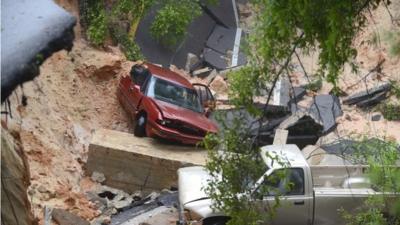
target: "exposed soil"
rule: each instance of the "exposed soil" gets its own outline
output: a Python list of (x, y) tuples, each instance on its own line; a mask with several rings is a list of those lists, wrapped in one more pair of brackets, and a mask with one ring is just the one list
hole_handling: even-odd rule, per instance
[[(114, 129), (127, 132), (131, 131), (131, 124), (118, 102), (116, 96), (116, 89), (119, 76), (129, 69), (132, 63), (126, 62), (120, 52), (116, 49), (112, 49), (108, 52), (97, 50), (88, 46), (85, 42), (79, 40), (74, 43), (74, 49), (69, 53), (65, 51), (56, 53), (42, 65), (40, 75), (32, 82), (26, 83), (21, 90), (19, 87), (11, 97), (13, 119), (8, 118), (9, 127), (20, 132), (22, 145), (28, 156), (32, 180), (28, 192), (30, 196), (35, 216), (42, 218), (42, 210), (45, 205), (56, 207), (66, 208), (89, 221), (100, 213), (83, 195), (84, 189), (92, 187), (89, 179), (82, 180), (84, 174), (83, 167), (86, 160), (90, 138), (95, 129), (102, 128)], [(22, 92), (27, 98), (27, 106), (23, 106), (21, 102)]]

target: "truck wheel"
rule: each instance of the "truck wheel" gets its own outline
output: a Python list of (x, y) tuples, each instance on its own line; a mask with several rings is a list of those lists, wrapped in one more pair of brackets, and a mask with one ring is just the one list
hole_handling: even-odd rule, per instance
[(203, 225), (226, 225), (226, 224), (229, 220), (229, 218), (227, 217), (219, 217), (217, 218), (207, 218), (203, 221)]
[(146, 136), (146, 122), (147, 124), (146, 116), (143, 114), (141, 114), (136, 121), (135, 127), (134, 130), (134, 134), (135, 136), (142, 137)]

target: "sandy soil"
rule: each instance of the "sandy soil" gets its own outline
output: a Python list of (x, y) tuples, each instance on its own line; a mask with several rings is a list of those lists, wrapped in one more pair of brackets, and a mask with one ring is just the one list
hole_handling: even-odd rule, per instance
[[(64, 51), (56, 53), (45, 62), (41, 68), (40, 76), (35, 79), (35, 81), (24, 84), (23, 89), (19, 88), (10, 98), (12, 107), (13, 119), (8, 118), (8, 125), (14, 129), (19, 131), (24, 149), (27, 153), (30, 165), (32, 183), (28, 191), (32, 202), (35, 215), (41, 219), (42, 207), (46, 206), (66, 208), (88, 220), (98, 215), (98, 211), (83, 196), (83, 188), (90, 187), (90, 179), (82, 180), (84, 163), (86, 161), (89, 141), (94, 130), (100, 127), (128, 132), (131, 130), (131, 125), (116, 99), (116, 88), (118, 81), (118, 77), (127, 71), (131, 63), (125, 61), (118, 50), (109, 53), (91, 48), (81, 41), (75, 41), (73, 50), (69, 53)], [(23, 106), (21, 102), (22, 92), (27, 98), (27, 106)]]

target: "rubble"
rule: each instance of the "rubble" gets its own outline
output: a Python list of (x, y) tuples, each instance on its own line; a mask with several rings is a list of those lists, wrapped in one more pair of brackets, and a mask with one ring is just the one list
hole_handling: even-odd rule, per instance
[(228, 90), (228, 85), (227, 83), (221, 76), (217, 75), (216, 76), (210, 84), (209, 87), (218, 94), (222, 94), (227, 92)]
[(52, 210), (52, 217), (55, 222), (59, 225), (89, 225), (91, 224), (87, 221), (65, 210), (56, 208)]
[(194, 70), (196, 65), (200, 62), (200, 60), (195, 54), (189, 53), (188, 52), (187, 57), (185, 68), (185, 70), (188, 74), (189, 73)]
[(309, 110), (309, 114), (316, 120), (321, 122), (323, 126), (323, 128), (322, 133), (325, 134), (331, 132), (336, 126), (336, 119), (344, 114), (341, 108), (339, 98), (333, 95), (318, 95), (314, 97), (314, 101), (311, 106)]
[(92, 181), (100, 183), (103, 183), (106, 179), (104, 175), (105, 174), (103, 174), (99, 172), (95, 171), (93, 172), (91, 177)]
[[(210, 85), (215, 78), (220, 74), (214, 69), (215, 70), (212, 70), (210, 74), (205, 78), (205, 83), (206, 85)], [(224, 77), (223, 79), (225, 79)]]
[(384, 84), (371, 88), (367, 88), (367, 90), (365, 91), (359, 92), (350, 96), (343, 100), (343, 104), (351, 105), (356, 104), (360, 107), (372, 106), (375, 105), (387, 97), (385, 94), (389, 92), (391, 88), (391, 84), (389, 83), (384, 83)]
[(194, 76), (203, 78), (209, 75), (209, 74), (212, 69), (208, 67), (204, 67), (204, 68), (199, 69), (192, 72), (193, 77)]

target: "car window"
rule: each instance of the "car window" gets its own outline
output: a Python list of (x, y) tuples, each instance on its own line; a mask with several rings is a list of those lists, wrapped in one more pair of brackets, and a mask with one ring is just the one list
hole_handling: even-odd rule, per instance
[(137, 65), (132, 66), (130, 73), (132, 81), (136, 84), (142, 87), (144, 83), (149, 76), (150, 74), (149, 70), (144, 67), (144, 66), (135, 64)]
[(158, 100), (166, 102), (185, 108), (189, 109), (193, 111), (201, 113), (204, 112), (202, 105), (200, 103), (199, 97), (194, 89), (190, 89), (168, 81), (160, 78), (156, 78), (153, 76), (148, 87), (147, 96), (152, 97)]
[(290, 168), (286, 169), (280, 169), (273, 172), (270, 176), (266, 177), (264, 181), (260, 187), (258, 191), (264, 193), (268, 196), (281, 195), (287, 196), (294, 195), (304, 195), (304, 172), (302, 168)]

